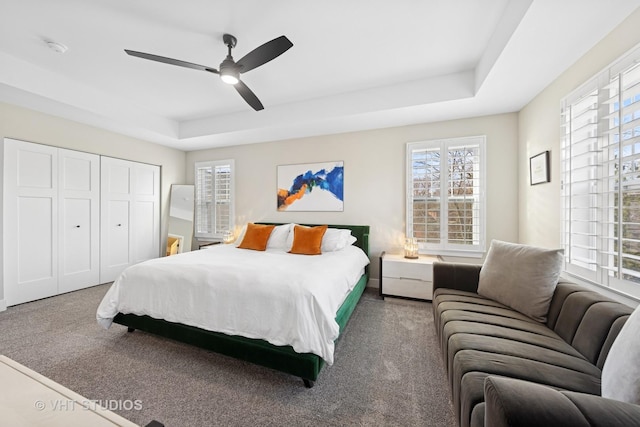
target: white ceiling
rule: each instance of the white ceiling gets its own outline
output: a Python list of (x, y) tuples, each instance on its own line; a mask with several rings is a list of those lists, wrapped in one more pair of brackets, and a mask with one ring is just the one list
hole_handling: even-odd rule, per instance
[[(639, 6), (640, 0), (371, 0), (182, 0), (0, 0), (0, 100), (187, 151), (197, 149), (428, 122), (512, 111), (516, 112)], [(227, 53), (221, 37), (227, 32), (239, 39), (233, 54), (236, 61), (259, 45), (285, 34), (295, 45), (281, 56), (241, 77), (265, 105), (265, 110), (254, 112), (232, 88), (210, 73), (148, 61), (126, 55), (124, 49), (136, 50), (218, 68)], [(69, 46), (67, 53), (57, 54), (46, 46), (47, 39)]]

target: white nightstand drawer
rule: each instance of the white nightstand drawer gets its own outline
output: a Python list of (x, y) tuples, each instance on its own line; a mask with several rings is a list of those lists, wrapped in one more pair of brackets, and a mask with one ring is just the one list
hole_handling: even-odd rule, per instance
[(383, 276), (387, 278), (412, 279), (432, 282), (432, 269), (430, 265), (425, 266), (424, 262), (409, 260), (399, 260), (387, 259), (385, 258), (383, 262)]
[(410, 298), (422, 300), (431, 300), (433, 287), (433, 263), (440, 259), (432, 256), (421, 256), (417, 259), (407, 259), (401, 254), (386, 254), (384, 251), (381, 256), (380, 287), (379, 293), (382, 298), (389, 296), (393, 296)]
[(432, 300), (432, 291), (433, 287), (431, 281), (423, 281), (411, 279), (384, 277), (384, 294), (388, 295), (422, 299), (428, 300)]

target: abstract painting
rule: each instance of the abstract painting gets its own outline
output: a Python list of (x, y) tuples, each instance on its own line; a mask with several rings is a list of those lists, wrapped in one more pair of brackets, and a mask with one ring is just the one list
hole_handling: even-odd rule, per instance
[(277, 210), (282, 211), (343, 211), (344, 200), (343, 195), (344, 185), (343, 181), (344, 170), (342, 161), (305, 164), (285, 165), (277, 166)]

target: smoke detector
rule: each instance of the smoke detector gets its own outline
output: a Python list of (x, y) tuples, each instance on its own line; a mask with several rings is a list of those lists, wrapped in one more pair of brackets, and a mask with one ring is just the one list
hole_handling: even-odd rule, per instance
[(63, 44), (52, 41), (46, 41), (46, 45), (52, 50), (56, 52), (61, 54), (65, 53), (68, 49), (68, 47)]

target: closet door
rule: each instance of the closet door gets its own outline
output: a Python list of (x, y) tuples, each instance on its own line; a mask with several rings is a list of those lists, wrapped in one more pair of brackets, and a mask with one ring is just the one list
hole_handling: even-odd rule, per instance
[(130, 263), (130, 253), (129, 220), (131, 207), (132, 195), (131, 168), (128, 161), (105, 157), (101, 157), (101, 258), (100, 283), (112, 282)]
[(131, 245), (132, 264), (159, 257), (160, 221), (159, 207), (160, 197), (160, 167), (151, 165), (135, 163), (132, 166), (132, 173), (134, 182), (132, 198)]
[(98, 155), (60, 149), (58, 154), (59, 166), (59, 272), (58, 292), (62, 293), (80, 289), (99, 284), (100, 265), (99, 260), (99, 245), (100, 159)]
[(4, 205), (3, 214), (4, 286), (7, 305), (14, 305), (58, 294), (58, 234), (57, 230), (58, 218), (58, 165), (56, 148), (9, 139), (4, 139)]
[(106, 157), (101, 157), (101, 260), (100, 283), (114, 281), (125, 268), (136, 263), (159, 256), (159, 237), (160, 233), (159, 216), (160, 167)]

